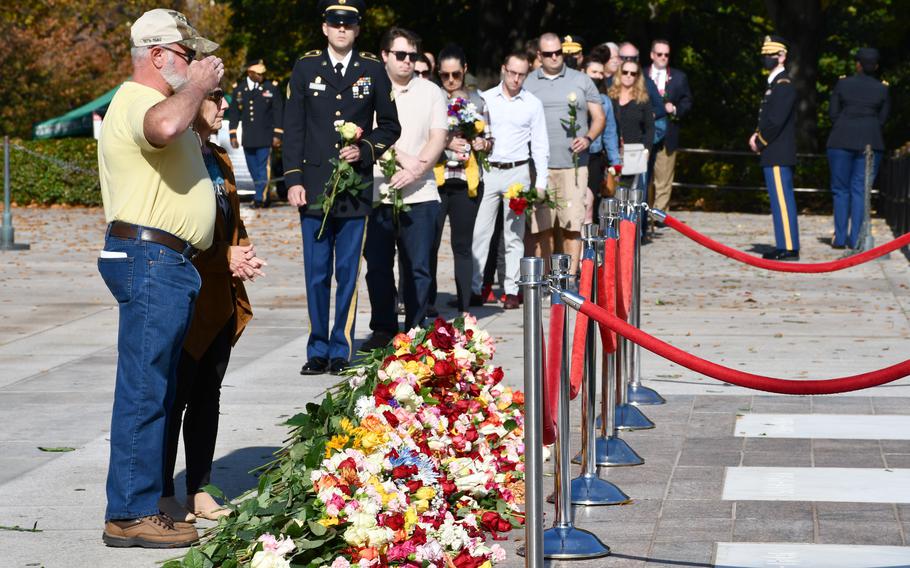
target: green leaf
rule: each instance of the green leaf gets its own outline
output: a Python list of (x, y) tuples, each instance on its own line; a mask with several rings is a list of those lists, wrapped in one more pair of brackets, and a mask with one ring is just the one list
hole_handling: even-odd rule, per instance
[(307, 539), (302, 539), (295, 541), (295, 543), (299, 549), (311, 549), (316, 548), (320, 546), (326, 542), (326, 539), (311, 540)]
[(77, 449), (73, 447), (40, 447), (39, 445), (38, 449), (43, 452), (60, 453), (71, 452)]
[(515, 430), (518, 426), (517, 422), (515, 420), (509, 419), (504, 422), (503, 426), (506, 430), (508, 432)]
[(212, 484), (208, 484), (202, 488), (202, 490), (212, 496), (212, 497), (226, 501), (227, 499), (223, 492), (216, 486)]
[(321, 524), (315, 521), (308, 521), (308, 525), (312, 533), (317, 537), (325, 535), (328, 529)]
[(213, 564), (198, 548), (194, 547), (189, 550), (189, 551), (183, 560), (183, 568), (212, 568)]

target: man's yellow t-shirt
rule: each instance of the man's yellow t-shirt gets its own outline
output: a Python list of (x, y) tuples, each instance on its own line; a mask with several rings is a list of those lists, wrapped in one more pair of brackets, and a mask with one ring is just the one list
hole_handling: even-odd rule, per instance
[(144, 117), (151, 107), (165, 99), (163, 94), (154, 89), (128, 80), (120, 88), (112, 99), (102, 125), (98, 149), (100, 185), (107, 222), (117, 220), (160, 229), (182, 238), (200, 250), (208, 249), (212, 242), (216, 209), (215, 197), (212, 184), (203, 160), (197, 136), (189, 128), (173, 143), (163, 148), (157, 148), (147, 141), (144, 132)]

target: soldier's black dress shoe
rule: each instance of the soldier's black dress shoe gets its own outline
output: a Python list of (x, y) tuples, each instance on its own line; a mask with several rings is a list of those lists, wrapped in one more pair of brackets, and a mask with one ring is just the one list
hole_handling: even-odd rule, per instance
[(332, 358), (330, 368), (330, 373), (333, 375), (339, 375), (348, 368), (349, 368), (350, 364), (346, 359), (340, 358)]
[(762, 255), (763, 260), (764, 259), (786, 261), (799, 261), (799, 251), (797, 250), (776, 249), (775, 251), (769, 252)]
[(300, 375), (320, 375), (329, 372), (330, 368), (329, 362), (327, 359), (320, 357), (314, 357), (307, 362), (300, 370)]

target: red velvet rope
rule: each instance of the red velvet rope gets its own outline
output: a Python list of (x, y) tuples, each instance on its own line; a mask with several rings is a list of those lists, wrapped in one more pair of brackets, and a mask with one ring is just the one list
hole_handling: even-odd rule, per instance
[(632, 286), (632, 274), (634, 267), (635, 241), (637, 228), (636, 224), (623, 218), (620, 222), (619, 258), (617, 269), (617, 289), (616, 312), (621, 319), (627, 320), (631, 304)]
[[(578, 395), (583, 378), (587, 332), (589, 317), (579, 313), (576, 318), (573, 337), (570, 372), (570, 400), (574, 400)], [(579, 284), (579, 294), (590, 301), (593, 282), (594, 261), (590, 259), (583, 259), (581, 263), (581, 276)]]
[(817, 263), (798, 263), (765, 259), (751, 255), (718, 242), (695, 230), (674, 217), (667, 215), (664, 223), (699, 244), (718, 253), (733, 259), (756, 267), (774, 271), (802, 273), (821, 273), (837, 271), (855, 266), (877, 258), (896, 250), (910, 243), (910, 233), (905, 234), (889, 242), (864, 252), (837, 260)]
[[(598, 305), (612, 315), (616, 313), (616, 239), (605, 239), (604, 262), (598, 288)], [(599, 324), (599, 328), (604, 352), (606, 354), (615, 352), (617, 344), (616, 335), (610, 328), (603, 324)]]
[(757, 390), (782, 394), (808, 395), (835, 394), (859, 390), (885, 384), (910, 375), (910, 359), (876, 371), (840, 378), (820, 380), (791, 380), (767, 377), (735, 370), (700, 358), (685, 352), (630, 325), (590, 302), (585, 301), (579, 311), (604, 324), (623, 336), (660, 356), (692, 370), (718, 380), (744, 387)]
[(543, 445), (549, 445), (555, 442), (557, 433), (556, 428), (562, 364), (563, 334), (566, 305), (553, 303), (551, 307), (549, 335), (550, 339), (549, 350), (543, 350), (547, 354), (543, 371), (544, 377), (542, 406), (543, 410)]

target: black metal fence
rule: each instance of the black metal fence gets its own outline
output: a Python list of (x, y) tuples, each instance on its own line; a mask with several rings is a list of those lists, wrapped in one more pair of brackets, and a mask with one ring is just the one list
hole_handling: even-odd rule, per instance
[(879, 193), (879, 200), (878, 213), (885, 218), (895, 235), (905, 234), (910, 228), (910, 154), (904, 154), (899, 156), (889, 157), (883, 161), (878, 178)]

